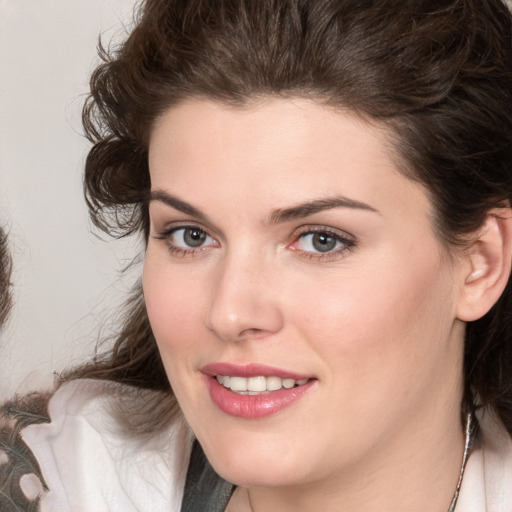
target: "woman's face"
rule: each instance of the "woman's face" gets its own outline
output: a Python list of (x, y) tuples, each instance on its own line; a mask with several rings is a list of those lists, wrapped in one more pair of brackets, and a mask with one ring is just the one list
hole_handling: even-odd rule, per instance
[(368, 467), (422, 445), (421, 441), (446, 425), (459, 423), (463, 324), (456, 317), (462, 271), (457, 257), (450, 257), (433, 230), (431, 204), (422, 188), (399, 173), (384, 129), (307, 100), (271, 99), (242, 110), (197, 98), (169, 110), (156, 124), (150, 142), (149, 159), (152, 195), (150, 206), (151, 229), (144, 266), (144, 292), (151, 323), (170, 382), (185, 416), (218, 473), (238, 485), (271, 486), (305, 484), (324, 479), (367, 475)]

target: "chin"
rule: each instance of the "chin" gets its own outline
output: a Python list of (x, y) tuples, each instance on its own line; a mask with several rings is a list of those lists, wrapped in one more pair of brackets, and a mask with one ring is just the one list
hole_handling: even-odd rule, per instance
[[(299, 463), (302, 458), (297, 456), (297, 451), (281, 450), (273, 449), (269, 443), (252, 443), (248, 448), (246, 444), (239, 444), (231, 443), (230, 448), (218, 445), (211, 449), (205, 448), (205, 454), (216, 472), (224, 479), (236, 485), (244, 487), (276, 487), (293, 485), (307, 480), (307, 476), (303, 474), (304, 464)], [(292, 459), (288, 456), (293, 453)]]
[(251, 463), (246, 460), (238, 464), (228, 464), (224, 461), (219, 464), (212, 464), (216, 472), (224, 479), (240, 487), (253, 488), (262, 488), (285, 487), (300, 484), (302, 479), (296, 473), (296, 468), (289, 468), (283, 469), (272, 467)]

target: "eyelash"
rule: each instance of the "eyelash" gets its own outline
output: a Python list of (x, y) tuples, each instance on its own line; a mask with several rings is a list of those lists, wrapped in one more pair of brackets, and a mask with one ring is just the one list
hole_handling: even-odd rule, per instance
[[(304, 226), (297, 231), (293, 236), (293, 241), (288, 245), (289, 249), (295, 252), (307, 260), (331, 261), (340, 257), (346, 252), (354, 250), (356, 246), (356, 240), (351, 236), (323, 226)], [(211, 248), (220, 245), (202, 226), (191, 224), (184, 224), (172, 227), (159, 234), (154, 236), (154, 239), (163, 240), (166, 244), (170, 254), (177, 257), (198, 256)], [(201, 232), (207, 237), (212, 239), (213, 243), (195, 248), (192, 247), (188, 248), (181, 247), (172, 241), (172, 236), (180, 230), (195, 230)], [(332, 239), (341, 246), (325, 252), (306, 251), (293, 246), (310, 235), (327, 235), (327, 237)]]
[(181, 230), (194, 230), (202, 233), (214, 241), (213, 245), (217, 246), (219, 244), (215, 240), (203, 227), (192, 224), (185, 224), (181, 225), (176, 225), (153, 237), (159, 240), (163, 240), (166, 244), (170, 254), (178, 257), (197, 256), (207, 250), (212, 245), (204, 246), (200, 246), (196, 248), (191, 247), (187, 249), (172, 242), (172, 236), (177, 232)]
[[(354, 237), (325, 226), (306, 226), (299, 229), (298, 233), (294, 236), (294, 241), (289, 245), (290, 249), (297, 252), (306, 259), (322, 261), (331, 261), (340, 257), (348, 251), (353, 251), (356, 246), (356, 241)], [(327, 237), (332, 238), (335, 242), (340, 244), (340, 247), (328, 251), (323, 253), (321, 252), (305, 251), (298, 248), (293, 248), (293, 245), (297, 244), (300, 240), (305, 238), (310, 235), (327, 235)]]

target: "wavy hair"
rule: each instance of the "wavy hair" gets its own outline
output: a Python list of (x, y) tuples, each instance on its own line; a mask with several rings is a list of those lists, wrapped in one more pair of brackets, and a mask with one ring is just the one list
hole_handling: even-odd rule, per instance
[(7, 243), (7, 235), (0, 227), (0, 327), (4, 324), (12, 305), (10, 290), (11, 283), (10, 279), (11, 277), (12, 263)]
[[(389, 128), (405, 175), (425, 186), (435, 210), (435, 229), (445, 244), (461, 244), (481, 226), (490, 209), (512, 203), (512, 15), (502, 0), (248, 0), (145, 0), (140, 4), (134, 29), (122, 45), (106, 49), (100, 46), (101, 63), (91, 77), (91, 91), (83, 110), (84, 130), (93, 145), (86, 160), (84, 182), (85, 194), (93, 223), (108, 234), (119, 237), (139, 233), (148, 238), (148, 195), (150, 180), (147, 160), (149, 135), (156, 120), (170, 107), (189, 97), (205, 97), (239, 107), (261, 97), (305, 97), (373, 119)], [(501, 298), (486, 316), (467, 325), (464, 362), (466, 399), (476, 392), (483, 405), (491, 405), (512, 434), (512, 292), (510, 282)], [(125, 323), (112, 349), (67, 377), (86, 376), (110, 379), (148, 388), (171, 392), (146, 313), (140, 285), (127, 306)]]

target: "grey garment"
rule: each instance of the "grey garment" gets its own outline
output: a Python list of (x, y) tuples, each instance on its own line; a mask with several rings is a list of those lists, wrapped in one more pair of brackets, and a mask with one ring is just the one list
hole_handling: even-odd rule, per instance
[(235, 486), (220, 477), (214, 470), (207, 459), (200, 445), (196, 440), (193, 446), (191, 457), (186, 479), (183, 501), (182, 500), (181, 512), (223, 512), (227, 505), (235, 488)]

